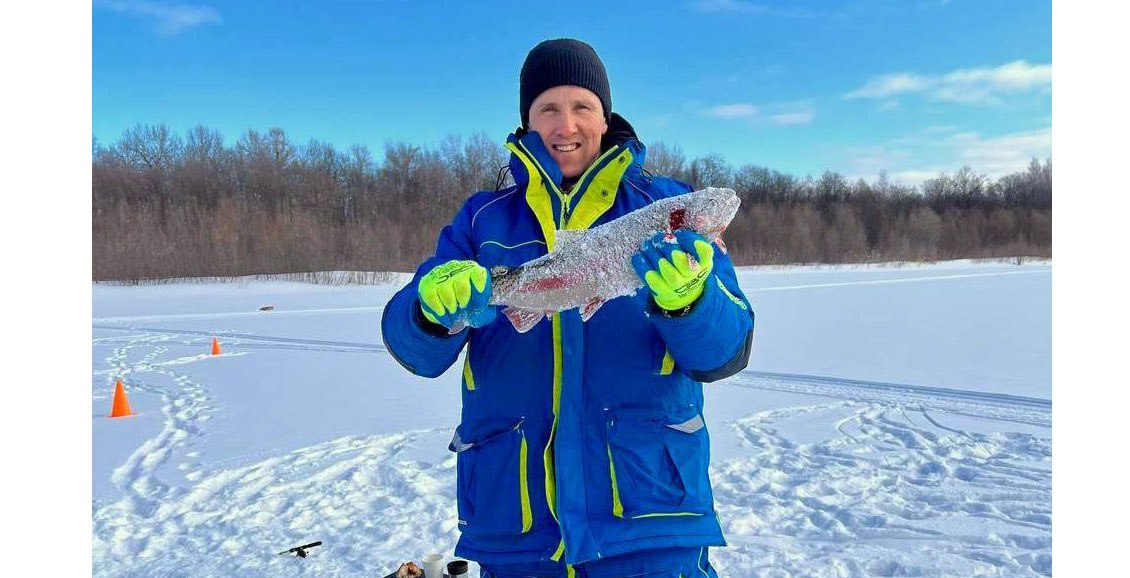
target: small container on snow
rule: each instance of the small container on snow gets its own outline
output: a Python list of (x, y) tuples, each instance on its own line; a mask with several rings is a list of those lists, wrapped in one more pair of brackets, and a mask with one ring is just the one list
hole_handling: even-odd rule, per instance
[(463, 560), (455, 560), (447, 564), (447, 576), (451, 578), (468, 578), (468, 563)]
[(423, 562), (425, 578), (443, 578), (444, 572), (443, 555), (438, 553), (433, 553), (423, 556), (422, 561)]

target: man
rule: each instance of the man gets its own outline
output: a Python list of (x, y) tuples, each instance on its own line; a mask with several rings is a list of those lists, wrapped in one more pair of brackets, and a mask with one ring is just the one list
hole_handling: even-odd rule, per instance
[[(632, 263), (646, 286), (634, 295), (608, 301), (585, 323), (576, 309), (562, 312), (520, 334), (489, 305), (491, 267), (516, 267), (553, 249), (556, 231), (598, 226), (659, 199), (691, 191), (688, 185), (643, 171), (645, 150), (630, 125), (613, 110), (606, 68), (589, 45), (574, 39), (545, 40), (530, 51), (520, 72), (520, 128), (506, 140), (515, 186), (474, 194), (440, 235), (435, 254), (421, 265), (412, 281), (391, 299), (382, 318), (383, 338), (398, 362), (417, 375), (435, 378), (451, 366), (465, 345), (461, 420), (450, 448), (457, 453), (458, 556), (479, 561), (482, 578), (530, 577), (717, 576), (708, 559), (708, 546), (725, 546), (708, 478), (709, 440), (702, 414), (704, 383), (732, 375), (746, 366), (752, 341), (753, 311), (737, 283), (732, 263), (723, 251), (687, 229), (677, 231), (674, 239), (660, 235), (644, 244)], [(471, 326), (452, 334), (458, 320)]]

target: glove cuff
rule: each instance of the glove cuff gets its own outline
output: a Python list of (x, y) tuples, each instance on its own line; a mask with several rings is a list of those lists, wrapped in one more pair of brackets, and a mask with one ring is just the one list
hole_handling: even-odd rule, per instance
[(419, 327), (428, 334), (437, 337), (451, 337), (449, 329), (441, 324), (435, 323), (428, 319), (422, 310), (423, 304), (418, 300), (416, 300), (414, 310), (414, 319)]
[(659, 307), (659, 309), (664, 316), (668, 318), (675, 318), (684, 317), (690, 313), (697, 301), (690, 304), (679, 310), (669, 310)]
[(671, 309), (666, 308), (658, 303), (653, 292), (648, 300), (650, 312), (660, 315), (667, 318), (676, 318), (685, 317), (695, 310), (697, 305), (703, 300), (702, 295), (700, 295), (690, 303), (684, 306)]

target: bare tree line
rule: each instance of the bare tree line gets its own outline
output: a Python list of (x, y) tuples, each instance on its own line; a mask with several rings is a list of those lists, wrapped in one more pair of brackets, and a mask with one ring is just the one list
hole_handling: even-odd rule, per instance
[(741, 209), (725, 236), (738, 264), (830, 263), (1001, 257), (1051, 257), (1052, 163), (1032, 159), (1026, 171), (1010, 174), (994, 181), (966, 166), (951, 174), (943, 173), (922, 183), (921, 189), (890, 180), (884, 172), (872, 183), (862, 179), (852, 182), (838, 173), (826, 170), (819, 178), (794, 176), (751, 164), (734, 169), (715, 153), (688, 161), (679, 149), (659, 143), (649, 148), (648, 169), (654, 173), (673, 176), (698, 188), (707, 185), (732, 187), (742, 199)]
[[(448, 137), (435, 147), (423, 147), (402, 142), (386, 144), (379, 158), (361, 144), (343, 151), (324, 141), (293, 143), (282, 129), (248, 130), (229, 146), (218, 131), (199, 125), (182, 137), (164, 125), (140, 125), (127, 130), (109, 147), (92, 141), (93, 277), (96, 281), (229, 276), (334, 270), (409, 271), (434, 250), (435, 237), (471, 193), (506, 184), (506, 151), (483, 133)], [(805, 262), (842, 262), (1051, 255), (1051, 162), (1033, 159), (1028, 169), (993, 181), (967, 167), (926, 181), (919, 190), (881, 176), (875, 182), (850, 181), (835, 172), (801, 178), (751, 164), (733, 168), (718, 154), (688, 160), (679, 148), (657, 143), (649, 147), (646, 170), (700, 186), (734, 187), (744, 202), (725, 238), (735, 262), (741, 265)]]

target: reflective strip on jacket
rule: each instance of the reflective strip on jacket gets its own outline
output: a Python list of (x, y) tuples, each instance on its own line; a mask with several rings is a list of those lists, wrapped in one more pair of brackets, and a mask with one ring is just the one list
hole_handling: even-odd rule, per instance
[(575, 309), (554, 315), (520, 335), (502, 314), (490, 325), (447, 336), (428, 332), (418, 311), (417, 282), (430, 269), (451, 259), (473, 259), (487, 268), (518, 266), (552, 250), (556, 230), (592, 228), (662, 198), (688, 192), (690, 187), (673, 179), (650, 176), (642, 170), (645, 149), (634, 137), (607, 149), (579, 179), (570, 194), (560, 191), (561, 174), (536, 132), (507, 139), (515, 187), (474, 194), (440, 235), (435, 254), (420, 266), (413, 280), (389, 301), (382, 319), (383, 339), (398, 362), (417, 375), (434, 378), (450, 368), (466, 343), (468, 348), (462, 370), (462, 413), (450, 448), (457, 452), (458, 556), (491, 564), (553, 560), (574, 564), (646, 548), (725, 546), (708, 477), (709, 439), (703, 416), (703, 384), (741, 371), (747, 365), (752, 339), (754, 312), (737, 283), (731, 259), (716, 249), (713, 278), (688, 315), (672, 319), (656, 313), (647, 289), (605, 303), (587, 323)]

